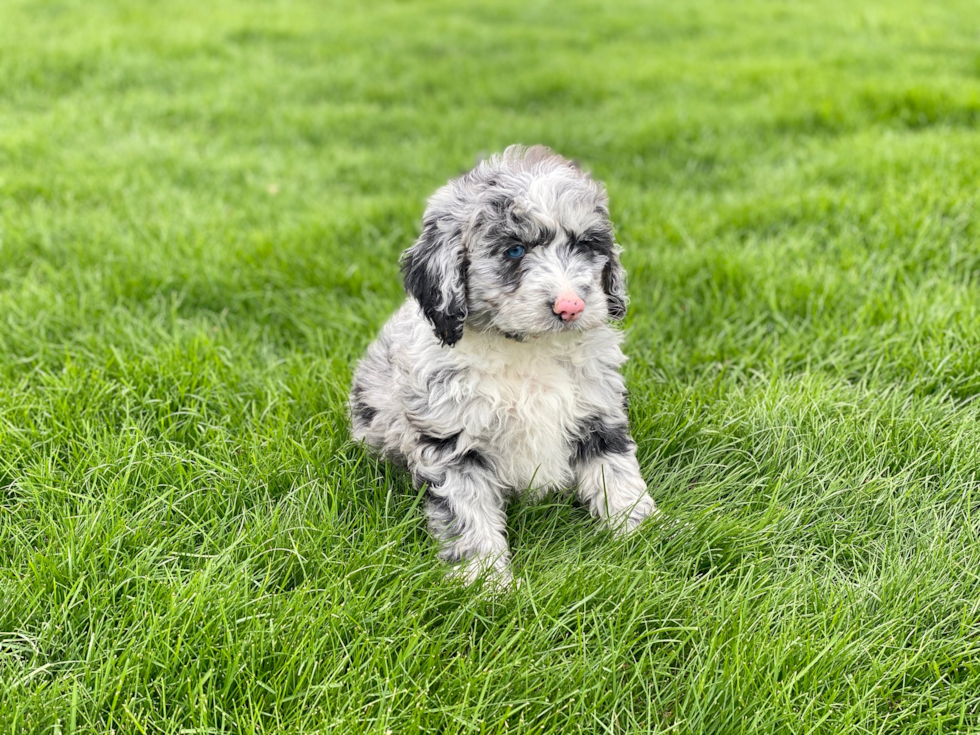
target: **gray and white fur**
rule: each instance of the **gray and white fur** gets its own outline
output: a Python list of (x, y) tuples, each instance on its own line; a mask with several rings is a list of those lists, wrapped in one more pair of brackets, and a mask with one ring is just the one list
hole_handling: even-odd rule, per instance
[(429, 201), (420, 238), (403, 255), (401, 263), (409, 298), (387, 323), (356, 369), (350, 400), (354, 437), (409, 469), (417, 487), (424, 488), (429, 529), (440, 543), (440, 554), (468, 584), (487, 571), (496, 584), (507, 585), (511, 578), (506, 530), (506, 503), (513, 493), (572, 489), (591, 514), (623, 532), (633, 530), (647, 517), (658, 512), (641, 475), (627, 421), (621, 333), (609, 323), (624, 319), (627, 302), (624, 273), (608, 212), (608, 199), (603, 185), (548, 148), (512, 146), (439, 189)]

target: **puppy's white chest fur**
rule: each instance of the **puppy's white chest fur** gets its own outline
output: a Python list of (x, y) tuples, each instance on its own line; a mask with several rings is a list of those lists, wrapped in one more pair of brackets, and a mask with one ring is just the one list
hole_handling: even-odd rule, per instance
[(498, 344), (494, 350), (475, 350), (471, 366), (476, 380), (474, 388), (485, 408), (486, 422), (482, 429), (503, 460), (502, 477), (516, 491), (528, 489), (539, 491), (568, 487), (574, 483), (569, 436), (575, 429), (580, 391), (576, 384), (577, 372), (559, 350), (527, 350), (525, 345)]

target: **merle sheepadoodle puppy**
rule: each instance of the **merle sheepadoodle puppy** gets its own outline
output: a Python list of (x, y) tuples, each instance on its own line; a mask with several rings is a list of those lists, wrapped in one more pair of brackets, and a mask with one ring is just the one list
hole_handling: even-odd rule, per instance
[(627, 421), (621, 333), (609, 324), (624, 318), (627, 294), (603, 185), (548, 148), (511, 146), (438, 190), (428, 203), (419, 240), (403, 254), (402, 267), (409, 298), (387, 323), (356, 369), (350, 401), (354, 436), (410, 470), (417, 486), (424, 490), (429, 527), (441, 545), (440, 557), (455, 564), (457, 573), (469, 583), (488, 571), (498, 585), (511, 581), (505, 511), (510, 493), (573, 489), (583, 504), (610, 526), (628, 532), (657, 510), (641, 475)]

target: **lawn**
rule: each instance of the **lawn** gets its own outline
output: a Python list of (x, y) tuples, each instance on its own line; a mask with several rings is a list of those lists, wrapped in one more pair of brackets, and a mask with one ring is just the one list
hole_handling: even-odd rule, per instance
[[(0, 726), (1, 733), (480, 733), (966, 733), (980, 729), (980, 121), (980, 13), (973, 2), (788, 2), (780, 0), (404, 2), (7, 0), (0, 6)], [(623, 541), (599, 530), (585, 510), (565, 498), (511, 505), (510, 540), (521, 588), (498, 598), (445, 581), (411, 480), (351, 443), (344, 404), (353, 364), (403, 296), (396, 257), (417, 235), (427, 195), (485, 154), (515, 142), (549, 144), (607, 181), (633, 300), (625, 328), (633, 432), (652, 495), (668, 517)]]

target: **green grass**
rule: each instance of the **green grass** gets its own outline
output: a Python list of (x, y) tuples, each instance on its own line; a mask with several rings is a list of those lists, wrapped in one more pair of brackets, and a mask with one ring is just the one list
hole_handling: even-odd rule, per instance
[[(159, 2), (6, 0), (0, 7), (0, 721), (3, 733), (375, 732), (967, 733), (980, 729), (980, 132), (980, 16), (971, 2), (570, 2)], [(513, 142), (549, 144), (607, 181), (633, 298), (626, 334), (633, 431), (653, 496), (672, 521), (617, 541), (568, 499), (512, 505), (510, 536), (520, 590), (497, 599), (444, 582), (411, 481), (351, 444), (343, 406), (353, 363), (402, 297), (396, 257), (415, 237), (427, 195), (478, 157)]]

